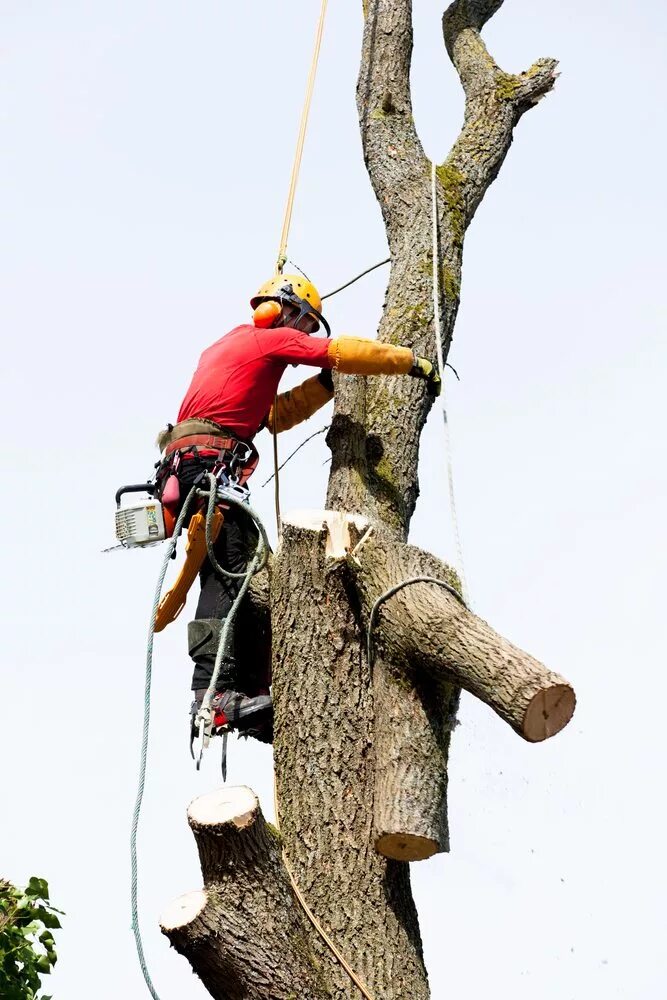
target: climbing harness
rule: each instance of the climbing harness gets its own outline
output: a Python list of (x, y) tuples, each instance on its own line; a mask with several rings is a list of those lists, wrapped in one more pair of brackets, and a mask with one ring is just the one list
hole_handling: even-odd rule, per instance
[(466, 608), (470, 604), (464, 566), (463, 550), (455, 500), (452, 452), (444, 382), (444, 355), (442, 339), (441, 311), (438, 262), (439, 256), (436, 174), (435, 162), (431, 162), (432, 249), (432, 276), (434, 319), (438, 365), (441, 382), (441, 403), (446, 454), (450, 508), (456, 550), (458, 575), (461, 581), (462, 595)]
[[(249, 496), (245, 484), (257, 465), (259, 457), (254, 445), (238, 439), (210, 420), (189, 419), (160, 433), (159, 442), (164, 450), (164, 457), (157, 465), (154, 481), (120, 488), (116, 494), (116, 533), (122, 548), (151, 545), (174, 535), (180, 496), (179, 472), (184, 462), (201, 460), (203, 468), (210, 468), (227, 495), (244, 501)], [(160, 632), (179, 615), (185, 605), (188, 593), (207, 555), (207, 533), (215, 541), (222, 527), (224, 516), (219, 508), (214, 514), (213, 523), (207, 530), (204, 515), (198, 511), (193, 514), (188, 528), (185, 561), (173, 585), (162, 598), (156, 614), (155, 631)], [(151, 498), (140, 500), (131, 507), (121, 507), (121, 498), (125, 493), (147, 492)], [(206, 474), (201, 470), (199, 480)]]

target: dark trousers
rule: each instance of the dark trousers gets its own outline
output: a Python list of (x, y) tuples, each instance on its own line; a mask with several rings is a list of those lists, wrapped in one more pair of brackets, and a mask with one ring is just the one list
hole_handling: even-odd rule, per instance
[[(230, 572), (241, 573), (247, 568), (257, 541), (250, 519), (243, 513), (231, 507), (224, 510), (224, 523), (214, 545), (214, 554), (219, 565)], [(214, 619), (223, 621), (228, 615), (243, 580), (218, 575), (207, 556), (202, 566), (199, 576), (201, 590), (195, 615), (196, 619)], [(210, 469), (212, 462), (204, 458), (183, 461), (178, 474), (181, 491), (181, 504), (184, 502), (193, 484), (202, 471)], [(243, 686), (238, 676), (234, 636), (229, 655), (223, 662), (218, 685), (219, 689), (237, 689)], [(213, 671), (214, 655), (194, 659), (192, 690), (208, 688)], [(198, 509), (193, 499), (191, 506), (193, 513)], [(205, 478), (202, 483), (202, 488), (208, 488), (208, 482)]]

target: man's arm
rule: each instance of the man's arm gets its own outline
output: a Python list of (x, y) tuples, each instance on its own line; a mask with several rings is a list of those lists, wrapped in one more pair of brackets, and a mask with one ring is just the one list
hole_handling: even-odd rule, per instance
[(277, 396), (276, 401), (269, 411), (267, 425), (272, 434), (288, 430), (307, 419), (333, 398), (333, 382), (330, 370), (323, 370), (319, 375), (311, 377), (300, 385)]
[(439, 390), (439, 378), (434, 366), (426, 359), (417, 357), (411, 349), (362, 338), (344, 336), (328, 341), (303, 334), (290, 328), (278, 328), (261, 332), (265, 342), (265, 351), (268, 356), (294, 364), (303, 364), (333, 369), (342, 373), (358, 375), (392, 375), (407, 374), (424, 379), (428, 382), (430, 392), (437, 394)]

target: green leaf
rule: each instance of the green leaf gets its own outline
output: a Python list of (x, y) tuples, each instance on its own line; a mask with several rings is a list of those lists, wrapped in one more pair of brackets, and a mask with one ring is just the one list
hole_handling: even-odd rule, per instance
[[(37, 994), (41, 987), (41, 976), (49, 974), (57, 959), (57, 955), (52, 930), (60, 928), (60, 921), (55, 910), (48, 901), (49, 894), (47, 881), (33, 876), (24, 891), (0, 879), (0, 999), (5, 1000), (37, 1000)], [(39, 1000), (52, 1000), (43, 996)]]
[(48, 881), (33, 876), (31, 877), (25, 890), (25, 894), (33, 898), (39, 898), (48, 901), (49, 897)]
[(31, 990), (30, 994), (26, 994), (24, 988), (9, 983), (8, 986), (3, 988), (2, 996), (4, 1000), (31, 1000), (34, 995)]
[(46, 974), (50, 973), (52, 964), (48, 956), (49, 955), (38, 955), (34, 963), (36, 969), (40, 972)]
[(45, 927), (52, 929), (59, 929), (61, 926), (60, 922), (57, 916), (45, 907), (41, 906), (34, 908), (33, 913), (34, 918), (41, 921)]

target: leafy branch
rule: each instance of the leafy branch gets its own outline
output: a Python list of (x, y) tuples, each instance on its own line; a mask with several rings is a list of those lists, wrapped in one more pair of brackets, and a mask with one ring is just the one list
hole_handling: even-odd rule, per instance
[(63, 914), (49, 902), (48, 881), (32, 876), (24, 889), (0, 878), (0, 996), (5, 1000), (53, 1000), (50, 996), (37, 996), (41, 987), (41, 976), (50, 973), (57, 959), (53, 931), (61, 927), (58, 914)]

